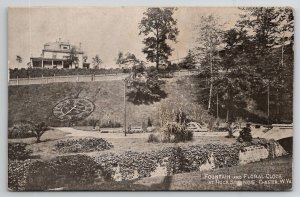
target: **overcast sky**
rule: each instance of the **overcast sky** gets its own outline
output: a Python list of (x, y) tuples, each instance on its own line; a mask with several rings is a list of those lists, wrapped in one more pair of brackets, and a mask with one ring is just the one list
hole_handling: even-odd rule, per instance
[[(144, 36), (139, 35), (138, 25), (146, 8), (142, 7), (105, 8), (95, 7), (84, 7), (78, 8), (74, 7), (62, 8), (48, 8), (36, 7), (34, 8), (10, 8), (8, 19), (8, 63), (10, 68), (19, 67), (25, 67), (26, 63), (30, 61), (30, 57), (39, 57), (45, 43), (50, 42), (54, 42), (60, 38), (64, 41), (68, 41), (72, 44), (77, 45), (81, 42), (83, 51), (88, 55), (88, 62), (92, 62), (92, 57), (98, 54), (103, 61), (103, 65), (110, 67), (115, 66), (115, 60), (119, 51), (133, 53), (140, 59), (145, 59), (145, 55), (141, 51), (143, 47), (142, 41)], [(185, 8), (181, 7), (175, 12), (174, 16), (178, 21), (177, 26), (180, 32), (177, 38), (177, 43), (172, 45), (174, 49), (173, 56), (169, 59), (175, 59), (183, 57), (187, 54), (187, 51), (195, 46), (195, 40), (197, 33), (194, 28), (196, 24), (200, 23), (199, 18), (203, 15), (214, 14), (220, 16), (222, 24), (227, 22), (226, 29), (234, 26), (240, 12), (237, 8), (205, 8), (195, 7)], [(23, 59), (23, 63), (19, 65), (16, 61), (16, 55), (20, 55)]]

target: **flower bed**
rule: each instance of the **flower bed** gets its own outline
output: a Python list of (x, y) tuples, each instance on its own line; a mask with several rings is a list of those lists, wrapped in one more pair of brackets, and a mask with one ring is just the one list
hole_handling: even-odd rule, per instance
[(84, 138), (80, 139), (70, 139), (62, 141), (60, 141), (55, 144), (55, 148), (58, 152), (63, 153), (73, 153), (88, 152), (99, 151), (108, 150), (113, 147), (113, 145), (105, 140), (101, 138)]

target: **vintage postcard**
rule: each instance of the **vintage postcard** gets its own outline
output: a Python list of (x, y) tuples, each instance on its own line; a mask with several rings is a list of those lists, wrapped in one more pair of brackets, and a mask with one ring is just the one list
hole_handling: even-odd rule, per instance
[(76, 190), (93, 191), (151, 191), (155, 190), (166, 191), (178, 190), (191, 191), (207, 190), (212, 191), (284, 191), (292, 189), (293, 138), (293, 81), (294, 59), (294, 13), (291, 7), (78, 7), (10, 7), (8, 11), (8, 67), (9, 73), (8, 92), (8, 190), (13, 191), (72, 191)]

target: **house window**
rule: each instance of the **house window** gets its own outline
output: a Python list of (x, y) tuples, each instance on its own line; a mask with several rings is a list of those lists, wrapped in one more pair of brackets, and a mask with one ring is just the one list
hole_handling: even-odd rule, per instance
[(64, 49), (69, 49), (69, 45), (61, 45), (61, 48)]
[(53, 59), (56, 59), (57, 58), (57, 54), (55, 53), (53, 53), (52, 56)]

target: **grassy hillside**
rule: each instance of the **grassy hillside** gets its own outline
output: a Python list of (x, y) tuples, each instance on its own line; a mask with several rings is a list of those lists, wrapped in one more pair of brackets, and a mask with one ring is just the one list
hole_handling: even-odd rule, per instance
[[(53, 126), (67, 126), (67, 123), (59, 120), (52, 114), (52, 108), (60, 101), (66, 98), (80, 97), (90, 99), (95, 105), (95, 110), (85, 121), (94, 118), (103, 121), (107, 121), (109, 120), (123, 123), (124, 118), (123, 93), (123, 81), (109, 81), (105, 82), (91, 82), (69, 83), (57, 83), (40, 85), (18, 86), (9, 86), (9, 125), (11, 125), (15, 122), (23, 120), (38, 121), (44, 121)], [(205, 112), (201, 105), (195, 104), (197, 99), (195, 95), (198, 91), (195, 84), (195, 80), (192, 80), (192, 77), (181, 77), (167, 80), (164, 88), (167, 94), (167, 98), (155, 103), (148, 105), (134, 105), (130, 103), (127, 103), (127, 124), (136, 125), (140, 125), (144, 122), (146, 124), (149, 117), (155, 125), (158, 123), (160, 105), (163, 103), (180, 103), (184, 105), (194, 104), (198, 110)], [(77, 124), (82, 124), (82, 121)]]

